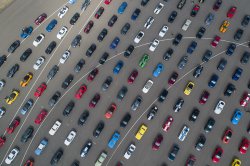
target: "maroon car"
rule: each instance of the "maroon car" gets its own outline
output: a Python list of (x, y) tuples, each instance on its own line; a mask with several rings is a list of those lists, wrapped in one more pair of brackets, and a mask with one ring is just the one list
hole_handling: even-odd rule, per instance
[(97, 68), (96, 68), (92, 70), (89, 74), (87, 78), (88, 81), (93, 81), (96, 76), (98, 73), (99, 72)]
[(11, 133), (15, 132), (14, 131), (20, 123), (20, 118), (18, 117), (16, 117), (11, 123), (7, 129), (6, 128), (7, 133), (11, 134)]
[(158, 150), (159, 149), (161, 144), (163, 140), (163, 136), (161, 134), (157, 135), (157, 136), (154, 141), (152, 147), (153, 150)]
[(133, 83), (138, 75), (138, 71), (136, 70), (137, 69), (133, 70), (128, 78), (128, 83), (131, 84)]
[(196, 161), (196, 160), (195, 156), (191, 155), (190, 155), (186, 161), (186, 162), (185, 166), (194, 166), (194, 165)]
[(168, 81), (168, 84), (171, 86), (175, 83), (178, 77), (178, 73), (174, 72), (173, 72)]
[(100, 99), (100, 94), (96, 93), (95, 95), (90, 102), (89, 105), (90, 108), (94, 108), (99, 101)]
[(201, 104), (205, 104), (206, 103), (209, 96), (210, 95), (209, 92), (205, 91), (204, 91), (201, 96), (199, 102)]
[(84, 32), (88, 34), (92, 28), (94, 24), (94, 23), (91, 19), (86, 26), (85, 25)]
[(42, 13), (40, 16), (39, 15), (35, 21), (34, 21), (36, 25), (40, 25), (47, 17), (47, 14), (46, 13)]
[(6, 141), (6, 137), (2, 136), (0, 138), (0, 147), (2, 147)]
[(102, 8), (101, 6), (95, 14), (95, 18), (98, 19), (99, 19), (102, 14), (103, 14), (104, 10), (103, 6)]

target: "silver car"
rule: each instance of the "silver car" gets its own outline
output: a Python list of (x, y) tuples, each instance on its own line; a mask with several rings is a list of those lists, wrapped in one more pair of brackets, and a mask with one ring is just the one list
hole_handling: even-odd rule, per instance
[(183, 56), (180, 60), (178, 64), (178, 68), (181, 69), (183, 69), (186, 65), (188, 61), (188, 56)]

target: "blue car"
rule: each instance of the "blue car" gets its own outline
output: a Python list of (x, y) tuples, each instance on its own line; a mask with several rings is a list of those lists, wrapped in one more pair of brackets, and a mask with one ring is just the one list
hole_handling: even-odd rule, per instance
[(238, 67), (235, 71), (232, 77), (232, 79), (236, 81), (239, 80), (240, 76), (241, 77), (243, 70), (243, 69)]
[(219, 79), (218, 75), (214, 74), (211, 76), (209, 83), (208, 81), (208, 85), (210, 88), (214, 88), (217, 83), (218, 79)]
[(41, 154), (44, 149), (48, 144), (48, 141), (45, 137), (40, 143), (35, 151), (35, 154), (39, 156), (40, 154), (41, 156)]
[(139, 15), (141, 11), (140, 9), (136, 8), (132, 15), (131, 14), (131, 18), (132, 20), (136, 20)]
[(119, 6), (118, 11), (119, 14), (123, 14), (127, 6), (127, 2), (121, 2), (123, 3)]
[(57, 23), (57, 20), (54, 19), (47, 25), (46, 30), (47, 32), (51, 32), (53, 30)]
[(231, 120), (231, 122), (235, 125), (237, 125), (239, 122), (243, 114), (239, 109), (236, 109), (234, 114)]
[(22, 29), (22, 33), (20, 35), (21, 38), (26, 38), (31, 35), (31, 34), (33, 31), (33, 27), (31, 26), (27, 27), (26, 27)]
[(197, 46), (197, 42), (193, 41), (192, 42), (187, 49), (187, 53), (190, 54), (192, 54), (196, 48)]
[(116, 144), (120, 137), (120, 134), (118, 132), (114, 132), (114, 134), (113, 134), (111, 139), (110, 139), (108, 143), (108, 147), (112, 149), (113, 147), (114, 149), (115, 144)]
[(153, 75), (154, 77), (158, 77), (163, 70), (164, 68), (163, 64), (160, 63), (158, 64), (157, 65), (154, 71), (153, 70)]
[(116, 48), (120, 41), (121, 40), (117, 37), (116, 36), (110, 45), (110, 49), (115, 49)]
[(122, 68), (124, 63), (122, 62), (124, 61), (118, 61), (118, 62), (114, 68), (113, 71), (113, 73), (117, 75), (118, 73), (119, 75), (119, 73)]

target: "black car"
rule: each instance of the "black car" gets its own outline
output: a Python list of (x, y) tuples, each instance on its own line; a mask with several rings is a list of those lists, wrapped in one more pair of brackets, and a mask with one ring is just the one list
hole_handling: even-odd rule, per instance
[(235, 34), (234, 36), (234, 40), (239, 41), (240, 40), (242, 36), (244, 31), (242, 29), (238, 29)]
[(186, 4), (186, 0), (180, 0), (178, 4), (177, 3), (177, 8), (181, 10), (184, 6)]
[(24, 62), (25, 61), (26, 61), (31, 54), (32, 53), (32, 49), (31, 48), (27, 48), (29, 49), (26, 49), (20, 57), (20, 61)]
[(80, 126), (84, 125), (87, 120), (89, 116), (89, 111), (87, 110), (85, 110), (80, 116), (78, 120), (78, 125), (82, 125)]
[(155, 116), (158, 111), (158, 107), (155, 105), (153, 105), (150, 109), (147, 115), (147, 119), (150, 120), (152, 120)]
[(217, 70), (219, 71), (223, 71), (227, 64), (227, 60), (222, 58), (219, 62), (217, 66)]
[(168, 48), (168, 50), (164, 53), (163, 58), (163, 59), (167, 61), (171, 58), (174, 51), (172, 48)]
[(118, 101), (122, 101), (126, 94), (128, 90), (127, 87), (123, 86), (119, 91), (117, 95), (117, 97)]
[(72, 74), (69, 74), (63, 82), (61, 86), (64, 90), (65, 89), (69, 86), (72, 81), (73, 81), (74, 77)]
[(189, 121), (195, 122), (197, 119), (199, 115), (200, 111), (198, 109), (194, 108), (189, 117)]
[(51, 54), (54, 49), (56, 46), (57, 45), (55, 41), (52, 41), (48, 46), (45, 51), (46, 54)]
[(180, 42), (181, 41), (183, 36), (181, 35), (183, 34), (178, 33), (180, 34), (177, 34), (172, 43), (173, 45), (177, 46)]
[(94, 52), (95, 52), (96, 48), (96, 44), (92, 43), (94, 44), (91, 44), (89, 48), (87, 49), (86, 54), (87, 57), (91, 57)]
[(187, 49), (187, 53), (190, 54), (192, 54), (196, 48), (197, 46), (197, 42), (193, 41), (192, 41)]
[(250, 15), (245, 15), (241, 23), (241, 24), (243, 27), (247, 27), (250, 21)]
[(86, 156), (90, 150), (92, 146), (92, 144), (93, 144), (91, 140), (88, 140), (84, 145), (81, 150), (80, 153), (80, 155), (83, 159), (83, 157), (87, 157)]
[(142, 97), (138, 95), (133, 102), (131, 106), (131, 110), (134, 111), (136, 111), (140, 105), (142, 101)]
[(212, 55), (212, 51), (208, 50), (205, 50), (207, 51), (203, 54), (202, 61), (203, 62), (207, 62), (211, 59)]
[(70, 101), (66, 106), (64, 110), (63, 109), (63, 114), (64, 116), (68, 116), (71, 112), (73, 109), (75, 105), (76, 104), (72, 101)]
[(122, 35), (127, 35), (125, 34), (129, 31), (130, 27), (130, 24), (129, 23), (125, 23), (125, 24), (122, 28), (120, 32), (121, 32)]
[(250, 56), (250, 52), (245, 51), (242, 56), (240, 62), (243, 64), (247, 64), (249, 60)]
[(205, 33), (206, 32), (206, 28), (202, 27), (201, 26), (196, 34), (196, 38), (201, 39)]
[(29, 126), (25, 131), (21, 137), (21, 142), (26, 143), (27, 142), (30, 137), (31, 139), (34, 129), (32, 126)]
[(137, 18), (140, 14), (141, 10), (137, 8), (136, 8), (132, 14), (131, 17), (132, 20), (136, 20)]
[(14, 53), (16, 49), (20, 46), (20, 42), (21, 41), (17, 40), (13, 42), (8, 49), (9, 54), (10, 53)]
[(78, 73), (80, 71), (84, 65), (85, 64), (85, 60), (84, 59), (80, 59), (74, 68), (74, 71)]
[(100, 64), (104, 64), (108, 58), (109, 56), (110, 55), (106, 52), (105, 51), (101, 57), (100, 56), (99, 62)]
[(99, 42), (103, 41), (103, 40), (106, 36), (108, 34), (108, 30), (105, 28), (103, 28), (103, 29), (99, 34), (97, 38), (97, 39)]
[(203, 70), (203, 66), (202, 65), (198, 65), (195, 69), (193, 73), (193, 76), (196, 78), (198, 78), (201, 74)]
[(76, 12), (72, 17), (70, 20), (70, 24), (73, 25), (76, 23), (80, 16), (80, 14)]
[(73, 166), (80, 166), (80, 162), (77, 160), (76, 160), (70, 165)]
[(132, 53), (134, 50), (134, 46), (133, 45), (129, 45), (125, 52), (124, 53), (124, 57), (128, 58)]
[(210, 117), (204, 127), (204, 130), (206, 133), (211, 132), (212, 129), (215, 123), (215, 120), (214, 119)]
[(174, 112), (179, 112), (181, 109), (184, 103), (184, 102), (183, 98), (179, 98), (176, 102), (174, 106), (173, 107)]
[(141, 6), (146, 6), (149, 1), (150, 0), (141, 0)]
[(118, 19), (117, 15), (113, 15), (108, 22), (108, 26), (110, 27), (114, 27), (113, 26), (117, 20)]
[(75, 47), (80, 46), (80, 44), (82, 37), (81, 35), (76, 35), (78, 36), (74, 36), (76, 37), (72, 40), (71, 45), (74, 49)]
[(195, 145), (195, 147), (197, 151), (201, 151), (204, 146), (206, 142), (206, 138), (202, 133), (197, 140), (197, 141)]
[(230, 56), (233, 55), (234, 52), (236, 48), (236, 44), (232, 43), (228, 46), (226, 53), (226, 55)]
[(102, 91), (106, 91), (108, 89), (111, 84), (113, 80), (114, 79), (110, 76), (108, 76), (105, 80), (102, 85)]
[(174, 144), (171, 150), (168, 155), (168, 159), (171, 161), (174, 161), (176, 157), (177, 153), (178, 155), (179, 150), (179, 146), (176, 144)]
[(168, 94), (168, 91), (165, 89), (163, 89), (160, 94), (158, 98), (158, 102), (162, 103), (166, 98)]
[(234, 85), (230, 83), (228, 83), (228, 84), (225, 91), (224, 92), (224, 96), (232, 96), (230, 95), (236, 91), (236, 89), (235, 85)]
[(6, 55), (2, 55), (1, 57), (0, 55), (0, 67), (4, 64), (7, 59), (7, 56)]
[(105, 126), (103, 121), (100, 121), (96, 127), (93, 132), (93, 136), (97, 138), (97, 136), (98, 138), (104, 128), (104, 126)]
[(7, 77), (12, 78), (19, 69), (19, 65), (18, 64), (14, 64), (16, 65), (13, 65), (10, 69), (7, 74)]
[(59, 148), (53, 156), (50, 162), (51, 165), (55, 166), (60, 160), (63, 154), (63, 151), (60, 147), (60, 150)]
[(61, 96), (61, 93), (58, 91), (56, 91), (52, 97), (50, 99), (48, 105), (49, 103), (49, 106), (53, 107), (57, 102)]
[(172, 11), (168, 19), (169, 24), (170, 23), (173, 23), (175, 19), (177, 16), (177, 12), (176, 11)]
[(56, 65), (55, 64), (49, 72), (47, 76), (47, 77), (49, 80), (55, 77), (55, 76), (59, 70), (59, 66)]
[(126, 127), (129, 122), (131, 118), (131, 115), (128, 113), (127, 112), (120, 122), (120, 126), (124, 128)]

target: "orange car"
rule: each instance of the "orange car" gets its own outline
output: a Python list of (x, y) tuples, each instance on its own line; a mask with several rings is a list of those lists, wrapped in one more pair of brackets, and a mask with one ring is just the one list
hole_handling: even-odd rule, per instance
[(229, 21), (225, 20), (221, 26), (220, 28), (220, 32), (225, 33), (226, 32), (228, 27), (229, 27), (230, 24)]
[(33, 75), (30, 71), (29, 74), (28, 72), (20, 83), (21, 88), (22, 87), (26, 87), (33, 77)]

